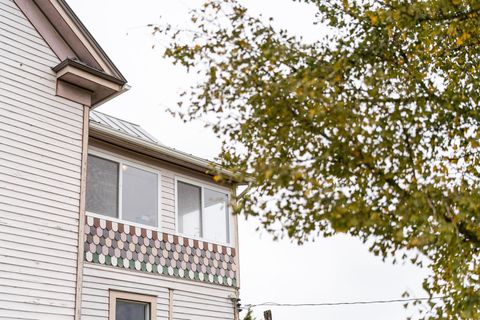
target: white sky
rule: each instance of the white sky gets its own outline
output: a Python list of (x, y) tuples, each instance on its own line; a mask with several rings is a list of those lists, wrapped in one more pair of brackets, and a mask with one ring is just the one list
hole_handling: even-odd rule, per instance
[[(101, 111), (141, 125), (165, 144), (210, 159), (216, 157), (220, 144), (216, 137), (199, 123), (183, 123), (167, 114), (164, 110), (178, 101), (178, 94), (192, 82), (192, 77), (186, 74), (182, 68), (173, 66), (162, 58), (160, 48), (151, 49), (154, 40), (145, 25), (160, 22), (160, 16), (166, 21), (180, 25), (186, 21), (188, 8), (201, 4), (200, 0), (159, 0), (153, 1), (99, 0), (67, 0), (70, 5), (128, 80), (132, 89), (98, 109)], [(273, 242), (269, 235), (255, 232), (256, 220), (245, 221), (241, 217), (240, 230), (241, 296), (243, 304), (249, 303), (254, 304), (264, 302), (307, 303), (368, 300), (398, 299), (406, 289), (415, 297), (427, 296), (421, 288), (421, 282), (428, 271), (409, 266), (393, 266), (370, 254), (367, 248), (358, 240), (342, 236), (317, 241), (300, 247), (287, 241)], [(272, 308), (273, 320), (308, 319), (401, 320), (412, 314), (413, 310), (405, 311), (401, 303), (387, 304), (320, 307), (294, 307)], [(288, 0), (242, 0), (253, 13), (274, 17), (277, 25), (302, 35), (308, 40), (314, 39), (323, 31), (311, 23), (314, 13), (313, 8)], [(254, 308), (257, 319), (263, 319), (263, 308)]]

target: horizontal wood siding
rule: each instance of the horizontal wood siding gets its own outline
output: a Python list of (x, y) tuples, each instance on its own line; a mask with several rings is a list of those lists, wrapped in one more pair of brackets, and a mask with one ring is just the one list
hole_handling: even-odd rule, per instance
[[(230, 300), (229, 295), (221, 297), (214, 295), (196, 292), (192, 290), (174, 290), (173, 295), (173, 319), (178, 320), (200, 320), (205, 319), (230, 320), (234, 319), (233, 306), (233, 302)], [(230, 295), (234, 295), (232, 291)]]
[(85, 263), (84, 272), (82, 307), (82, 320), (108, 320), (108, 308), (109, 290), (114, 290), (157, 296), (157, 319), (168, 320), (169, 298), (168, 289), (173, 289), (173, 320), (233, 320), (233, 305), (229, 297), (235, 293), (235, 289), (216, 285), (211, 285), (190, 281), (174, 279), (170, 277), (142, 273)]
[(161, 225), (165, 232), (176, 233), (175, 221), (176, 217), (175, 208), (175, 177), (173, 172), (162, 169), (162, 180), (161, 193), (162, 197), (161, 202), (161, 220), (162, 224)]
[(60, 62), (53, 52), (23, 14), (11, 0), (0, 0), (0, 261), (0, 319), (43, 319), (54, 320), (73, 319), (75, 299), (76, 259), (77, 250), (83, 110), (81, 105), (56, 96), (56, 77), (51, 68)]

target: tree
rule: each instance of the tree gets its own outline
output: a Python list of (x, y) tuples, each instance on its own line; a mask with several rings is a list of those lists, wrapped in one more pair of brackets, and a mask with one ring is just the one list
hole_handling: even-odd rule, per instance
[[(273, 27), (271, 21), (249, 15), (244, 7), (235, 0), (213, 0), (191, 13), (193, 29), (177, 30), (168, 26), (154, 26), (154, 31), (170, 38), (165, 56), (199, 74), (203, 80), (183, 95), (179, 114), (186, 120), (204, 118), (223, 141), (221, 163), (250, 182), (249, 191), (240, 198), (235, 206), (236, 211), (259, 216), (264, 227), (278, 236), (285, 235), (301, 243), (315, 237), (346, 233), (370, 243), (372, 252), (385, 258), (391, 256), (410, 259), (417, 264), (427, 263), (433, 274), (423, 282), (429, 295), (445, 296), (440, 302), (432, 301), (427, 317), (441, 319), (480, 319), (480, 141), (480, 95), (480, 2), (472, 0), (308, 0), (300, 1), (315, 8), (319, 34), (324, 34), (318, 41), (308, 42)], [(410, 252), (421, 252), (420, 259)]]
[(247, 312), (244, 318), (242, 319), (245, 320), (255, 320), (254, 315), (253, 317), (253, 312), (251, 308), (250, 307), (247, 311)]

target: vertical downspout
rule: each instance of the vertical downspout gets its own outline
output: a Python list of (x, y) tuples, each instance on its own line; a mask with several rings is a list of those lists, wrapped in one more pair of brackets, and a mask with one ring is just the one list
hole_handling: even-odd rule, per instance
[(90, 106), (84, 106), (83, 111), (83, 122), (82, 145), (81, 171), (80, 194), (78, 229), (78, 240), (76, 281), (75, 304), (75, 320), (81, 320), (81, 314), (82, 292), (83, 280), (84, 247), (84, 237), (85, 215), (85, 203), (86, 181), (86, 171), (88, 152), (89, 121)]

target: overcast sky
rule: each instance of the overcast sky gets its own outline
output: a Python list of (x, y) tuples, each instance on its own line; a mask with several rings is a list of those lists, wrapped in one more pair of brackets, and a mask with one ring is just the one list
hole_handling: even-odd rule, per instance
[[(165, 144), (205, 158), (214, 158), (219, 150), (219, 140), (200, 123), (182, 123), (164, 111), (177, 103), (179, 93), (195, 80), (181, 68), (173, 66), (161, 57), (161, 45), (152, 50), (153, 39), (146, 24), (166, 21), (180, 25), (186, 22), (188, 9), (199, 4), (199, 0), (156, 0), (152, 1), (88, 0), (67, 0), (70, 5), (128, 80), (132, 88), (121, 96), (102, 106), (98, 110), (141, 125)], [(343, 236), (318, 240), (300, 247), (287, 241), (273, 242), (270, 235), (255, 232), (257, 224), (255, 220), (246, 221), (241, 217), (240, 229), (241, 303), (257, 304), (262, 302), (305, 303), (397, 299), (407, 290), (415, 297), (426, 296), (421, 287), (421, 282), (428, 271), (409, 266), (393, 266), (370, 254), (367, 247), (358, 240)], [(405, 311), (401, 303), (385, 304), (319, 307), (295, 307), (271, 308), (274, 320), (300, 319), (305, 320), (351, 320), (401, 320), (412, 314), (413, 310)], [(288, 0), (243, 0), (244, 4), (255, 14), (275, 17), (275, 24), (309, 40), (315, 39), (323, 31), (311, 23), (314, 13), (311, 7)], [(254, 308), (257, 319), (263, 319), (263, 308)]]

